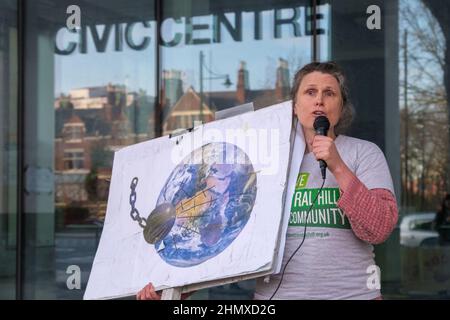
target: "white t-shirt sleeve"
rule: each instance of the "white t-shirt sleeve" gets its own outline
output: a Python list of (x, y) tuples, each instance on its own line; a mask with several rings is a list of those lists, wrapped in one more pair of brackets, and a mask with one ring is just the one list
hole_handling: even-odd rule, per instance
[(355, 174), (359, 179), (368, 189), (383, 188), (391, 191), (395, 196), (392, 179), (386, 159), (380, 148), (374, 143), (366, 141), (366, 143), (361, 144), (359, 147), (357, 158)]

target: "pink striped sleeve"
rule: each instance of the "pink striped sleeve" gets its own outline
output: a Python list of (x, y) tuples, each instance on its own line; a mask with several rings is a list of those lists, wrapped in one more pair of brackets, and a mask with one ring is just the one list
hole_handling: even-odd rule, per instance
[(369, 190), (355, 175), (346, 190), (341, 190), (341, 195), (337, 204), (342, 209), (349, 220), (355, 235), (362, 240), (374, 244), (378, 244), (383, 242), (387, 239), (397, 223), (398, 217), (398, 213), (396, 200), (394, 196), (389, 190), (380, 188)]

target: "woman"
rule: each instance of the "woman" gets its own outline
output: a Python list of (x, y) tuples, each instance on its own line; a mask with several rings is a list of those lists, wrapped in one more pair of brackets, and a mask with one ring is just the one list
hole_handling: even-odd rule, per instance
[[(344, 76), (340, 68), (333, 62), (326, 63), (310, 63), (296, 73), (292, 92), (293, 110), (300, 124), (306, 144), (305, 152), (299, 172), (299, 178), (294, 193), (283, 261), (283, 269), (288, 259), (301, 243), (305, 228), (305, 221), (297, 218), (305, 215), (312, 203), (300, 200), (314, 198), (323, 182), (317, 159), (325, 160), (328, 168), (325, 182), (322, 190), (309, 214), (307, 222), (306, 237), (300, 249), (292, 258), (285, 270), (279, 290), (281, 275), (273, 275), (268, 282), (258, 278), (254, 299), (270, 299), (275, 292), (274, 299), (380, 299), (379, 274), (374, 274), (378, 269), (375, 264), (372, 245), (385, 241), (395, 226), (398, 216), (392, 181), (384, 155), (376, 145), (370, 142), (346, 136), (341, 134), (351, 121), (352, 111)], [(313, 124), (317, 116), (326, 116), (331, 124), (327, 136), (316, 135)]]
[[(274, 299), (377, 299), (381, 298), (377, 269), (373, 257), (373, 244), (380, 243), (387, 239), (398, 219), (397, 208), (390, 174), (384, 155), (374, 143), (342, 135), (343, 130), (349, 125), (353, 114), (343, 73), (335, 63), (310, 63), (296, 73), (292, 93), (293, 111), (301, 126), (296, 126), (302, 131), (306, 144), (305, 152), (299, 172), (296, 186), (292, 201), (291, 216), (287, 234), (282, 271), (294, 251), (301, 245), (301, 249), (293, 257), (284, 271), (282, 283), (280, 274), (271, 276), (270, 280), (258, 279), (254, 299), (270, 299), (274, 294)], [(326, 116), (331, 124), (327, 136), (316, 135), (313, 124), (318, 116)], [(150, 283), (137, 294), (138, 299), (160, 299)], [(323, 188), (318, 196), (317, 195), (323, 181), (318, 163), (319, 159), (324, 160), (328, 168)], [(311, 200), (317, 196), (315, 203), (319, 206), (309, 210)], [(307, 221), (306, 238), (303, 243), (305, 225)], [(304, 215), (309, 211), (308, 218)]]

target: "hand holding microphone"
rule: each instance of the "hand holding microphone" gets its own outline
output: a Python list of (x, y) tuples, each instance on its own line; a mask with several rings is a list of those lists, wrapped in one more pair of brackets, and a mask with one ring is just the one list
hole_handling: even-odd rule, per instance
[(328, 167), (330, 171), (334, 172), (337, 167), (343, 163), (343, 162), (337, 150), (333, 139), (327, 136), (330, 125), (328, 118), (324, 116), (320, 116), (315, 119), (313, 126), (316, 132), (312, 145), (313, 148), (312, 151), (318, 160), (321, 171), (322, 177), (324, 180), (326, 177), (326, 168)]
[[(313, 126), (316, 132), (316, 135), (323, 136), (327, 136), (330, 125), (330, 123), (327, 117), (325, 116), (320, 116), (315, 119)], [(314, 142), (313, 144), (313, 151), (316, 156), (319, 160), (319, 161), (322, 177), (325, 181), (326, 176), (326, 172), (327, 164), (322, 158), (318, 158), (316, 154), (316, 152), (314, 152)]]

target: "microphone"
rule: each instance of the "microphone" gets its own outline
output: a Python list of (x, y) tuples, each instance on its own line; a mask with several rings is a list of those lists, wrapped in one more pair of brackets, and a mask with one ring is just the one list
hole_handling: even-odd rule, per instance
[[(327, 136), (328, 131), (330, 126), (330, 122), (326, 116), (320, 116), (315, 119), (313, 126), (317, 135)], [(327, 165), (325, 161), (323, 160), (319, 160), (319, 163), (323, 180), (325, 180), (326, 176), (326, 171)]]

